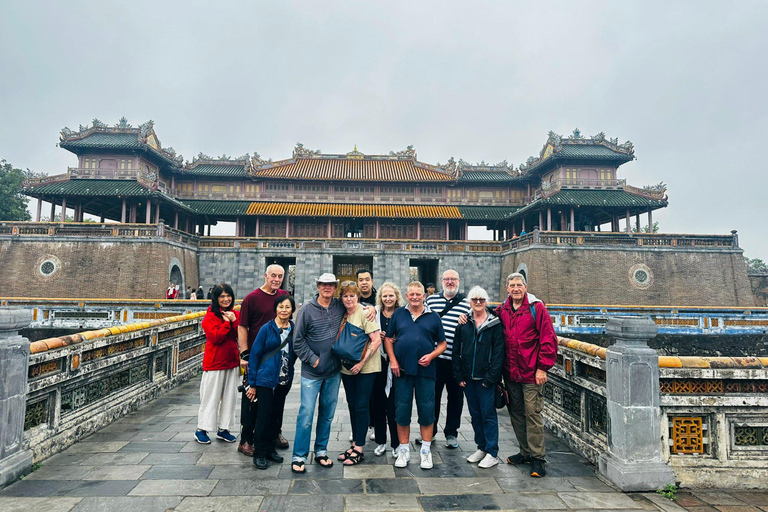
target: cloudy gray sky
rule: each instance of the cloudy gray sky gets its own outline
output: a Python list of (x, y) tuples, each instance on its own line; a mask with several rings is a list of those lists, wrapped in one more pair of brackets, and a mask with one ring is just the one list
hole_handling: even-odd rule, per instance
[(363, 153), (384, 153), (414, 144), (420, 160), (432, 163), (454, 157), (472, 161), (520, 163), (540, 150), (550, 129), (567, 135), (577, 126), (586, 136), (599, 132), (635, 143), (637, 160), (621, 167), (619, 176), (638, 186), (664, 181), (669, 187), (670, 207), (654, 215), (664, 232), (725, 233), (737, 228), (746, 255), (768, 260), (765, 147), (768, 130), (768, 1), (515, 1), (261, 2), (30, 1), (4, 0), (0, 6), (0, 155), (17, 166), (57, 175), (76, 163), (73, 155), (56, 147), (60, 128), (87, 124), (95, 117), (112, 124), (124, 115), (135, 125), (153, 118), (160, 141), (190, 159), (200, 151), (212, 155), (254, 153), (275, 159), (288, 158), (296, 141), (327, 153), (349, 152), (355, 144)]

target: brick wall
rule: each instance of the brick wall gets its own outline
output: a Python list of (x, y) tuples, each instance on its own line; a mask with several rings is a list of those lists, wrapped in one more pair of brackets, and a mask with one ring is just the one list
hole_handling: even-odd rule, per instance
[(755, 304), (758, 306), (768, 306), (768, 274), (749, 274), (748, 276), (750, 284), (755, 300)]
[[(504, 277), (517, 269), (523, 263), (528, 267), (529, 291), (548, 303), (579, 304), (710, 306), (755, 306), (741, 250), (701, 250), (642, 248), (544, 248), (535, 246), (505, 256), (501, 270)], [(643, 269), (650, 278), (648, 287), (638, 286), (632, 279), (633, 270)], [(503, 293), (503, 277), (499, 288)]]
[[(95, 298), (119, 298), (164, 299), (168, 284), (170, 263), (174, 257), (180, 262), (186, 285), (195, 286), (199, 285), (197, 256), (195, 251), (165, 240), (109, 239), (46, 239), (0, 240), (0, 296)], [(40, 273), (41, 264), (48, 260), (54, 261), (56, 271), (47, 277)]]

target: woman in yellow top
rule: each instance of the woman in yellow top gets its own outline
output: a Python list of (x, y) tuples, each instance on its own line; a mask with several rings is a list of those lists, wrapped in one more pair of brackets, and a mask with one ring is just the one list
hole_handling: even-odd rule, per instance
[(339, 455), (339, 460), (343, 461), (344, 465), (356, 465), (364, 460), (363, 450), (366, 440), (370, 415), (369, 403), (376, 375), (381, 371), (381, 358), (379, 354), (379, 348), (381, 341), (379, 334), (379, 327), (375, 321), (368, 321), (364, 311), (359, 303), (361, 293), (355, 282), (344, 282), (340, 291), (340, 296), (347, 311), (347, 322), (363, 330), (369, 336), (370, 342), (360, 361), (349, 369), (342, 366), (341, 374), (348, 404), (353, 435), (353, 445), (345, 452)]

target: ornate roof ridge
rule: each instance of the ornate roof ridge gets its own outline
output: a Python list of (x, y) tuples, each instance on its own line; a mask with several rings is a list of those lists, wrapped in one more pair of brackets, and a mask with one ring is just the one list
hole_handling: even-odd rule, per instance
[(96, 118), (92, 119), (91, 125), (79, 125), (79, 131), (72, 130), (65, 126), (60, 133), (60, 143), (65, 143), (72, 142), (84, 139), (95, 133), (126, 134), (136, 134), (138, 143), (148, 146), (179, 166), (183, 164), (183, 157), (177, 154), (175, 150), (171, 147), (163, 148), (156, 134), (154, 128), (154, 120), (149, 120), (135, 128), (129, 123), (124, 116), (113, 126), (108, 125)]
[(548, 132), (548, 140), (543, 146), (539, 154), (538, 158), (533, 156), (529, 157), (526, 162), (520, 165), (518, 169), (519, 173), (525, 173), (530, 172), (546, 159), (551, 156), (556, 155), (562, 151), (563, 145), (598, 145), (603, 146), (610, 150), (623, 155), (630, 159), (634, 159), (634, 147), (631, 140), (619, 145), (618, 138), (608, 139), (602, 131), (589, 138), (583, 136), (577, 127), (569, 137), (564, 137), (552, 131)]
[[(245, 167), (250, 167), (252, 159), (248, 153), (238, 157), (233, 157), (223, 154), (218, 157), (212, 157), (201, 152), (190, 162), (188, 160), (183, 168), (194, 168), (200, 165), (242, 165)], [(256, 154), (254, 158), (258, 158), (258, 154)]]
[(488, 163), (484, 161), (475, 164), (471, 164), (460, 158), (458, 168), (463, 172), (468, 171), (491, 172), (505, 172), (511, 176), (516, 176), (520, 173), (515, 169), (513, 164), (508, 163), (506, 159), (495, 164)]

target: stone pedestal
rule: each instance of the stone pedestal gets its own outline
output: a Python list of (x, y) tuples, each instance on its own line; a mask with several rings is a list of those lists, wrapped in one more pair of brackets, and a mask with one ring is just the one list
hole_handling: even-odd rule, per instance
[(32, 320), (32, 310), (0, 309), (0, 488), (4, 487), (15, 480), (21, 475), (28, 473), (32, 465), (32, 451), (22, 450), (27, 388), (27, 380), (29, 356), (29, 340), (18, 335), (18, 330), (28, 326)]
[(661, 460), (661, 439), (658, 355), (646, 343), (656, 335), (658, 328), (649, 317), (611, 317), (607, 324), (607, 333), (616, 342), (606, 350), (606, 372), (609, 451), (599, 457), (599, 472), (623, 491), (653, 491), (675, 482), (675, 475), (671, 468)]

